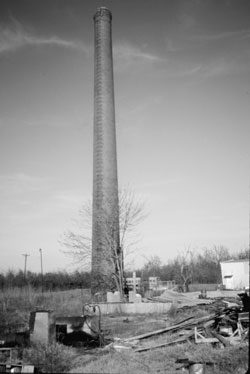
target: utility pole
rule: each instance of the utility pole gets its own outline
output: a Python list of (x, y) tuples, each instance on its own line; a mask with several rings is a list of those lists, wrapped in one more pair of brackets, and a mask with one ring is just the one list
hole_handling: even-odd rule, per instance
[(26, 276), (27, 262), (27, 257), (30, 256), (29, 254), (25, 253), (26, 254), (21, 254), (25, 257), (24, 268), (24, 279), (26, 282)]
[(44, 292), (43, 281), (43, 269), (42, 254), (42, 249), (40, 248), (39, 250), (40, 254), (41, 268), (41, 280), (42, 290), (42, 294)]

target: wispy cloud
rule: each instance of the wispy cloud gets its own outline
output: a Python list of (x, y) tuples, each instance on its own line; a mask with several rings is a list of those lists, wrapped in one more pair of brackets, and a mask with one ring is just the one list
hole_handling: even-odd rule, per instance
[(183, 76), (193, 76), (202, 72), (203, 68), (202, 69), (202, 65), (196, 65), (198, 66), (189, 67), (191, 68), (183, 69), (180, 73), (179, 71), (178, 75)]
[(163, 61), (166, 61), (159, 56), (159, 55), (148, 52), (146, 52), (139, 48), (128, 43), (122, 43), (118, 44), (114, 44), (114, 58), (116, 62), (116, 67), (121, 68), (126, 68), (133, 64), (143, 63), (146, 64), (150, 63), (150, 64)]
[(10, 25), (6, 26), (0, 26), (0, 54), (9, 52), (13, 52), (19, 49), (29, 46), (55, 46), (63, 48), (69, 48), (74, 49), (81, 50), (88, 53), (89, 49), (88, 47), (79, 41), (76, 41), (63, 39), (57, 36), (39, 36), (29, 30), (25, 29), (21, 24), (14, 20)]
[(59, 201), (65, 204), (75, 205), (79, 207), (82, 205), (84, 199), (88, 198), (82, 194), (79, 193), (79, 191), (59, 191), (58, 193), (54, 195), (54, 198)]
[(249, 56), (247, 54), (238, 56), (234, 54), (230, 55), (229, 53), (226, 55), (216, 55), (206, 58), (199, 58), (199, 62), (194, 59), (193, 61), (176, 61), (176, 59), (170, 59), (169, 63), (167, 67), (167, 74), (177, 77), (189, 77), (193, 78), (196, 77), (199, 81), (210, 78), (217, 77), (221, 77), (240, 73), (249, 71)]
[(43, 217), (50, 215), (65, 214), (73, 211), (77, 212), (87, 198), (89, 197), (81, 194), (79, 190), (64, 190), (57, 187), (50, 178), (37, 176), (21, 172), (17, 172), (17, 173), (5, 174), (0, 175), (0, 193), (2, 210), (0, 216), (0, 221), (5, 213), (12, 221), (17, 219), (21, 221), (23, 219), (31, 221), (34, 219), (43, 219)]
[(245, 63), (232, 59), (230, 60), (223, 57), (219, 58), (215, 58), (214, 60), (208, 62), (204, 62), (201, 64), (192, 68), (185, 70), (183, 70), (182, 75), (185, 76), (195, 76), (199, 77), (203, 79), (228, 75), (249, 70), (249, 66)]
[(174, 73), (173, 74), (174, 76), (185, 77), (193, 77), (195, 76), (200, 79), (207, 79), (205, 78), (216, 76), (228, 74), (228, 73), (233, 71), (233, 66), (226, 61), (218, 60), (217, 61), (206, 63), (201, 64), (188, 67), (179, 67), (179, 69)]
[(248, 30), (243, 30), (229, 31), (211, 34), (197, 34), (190, 37), (191, 40), (196, 41), (202, 41), (202, 42), (206, 41), (210, 41), (223, 40), (233, 38), (244, 40), (245, 39), (249, 39), (250, 37), (250, 29), (246, 29)]
[(134, 60), (141, 59), (151, 62), (157, 61), (161, 61), (161, 59), (159, 56), (152, 54), (143, 52), (143, 51), (136, 47), (129, 44), (119, 44), (114, 46), (114, 53), (116, 57), (117, 58)]
[[(214, 51), (225, 53), (225, 49), (226, 50), (232, 53), (240, 54), (245, 51), (249, 50), (250, 29), (242, 29), (244, 30), (226, 31), (214, 33), (213, 32), (207, 33), (193, 32), (185, 34), (166, 35), (165, 40), (165, 50), (169, 55), (169, 59), (177, 53), (182, 53), (190, 51), (194, 53), (202, 49), (210, 47), (215, 48)], [(218, 49), (221, 43), (221, 51)]]
[(0, 175), (0, 191), (2, 196), (9, 195), (7, 196), (12, 196), (16, 194), (20, 195), (21, 193), (25, 192), (38, 191), (42, 189), (46, 185), (48, 181), (47, 178), (40, 177), (29, 175), (25, 173), (21, 172), (16, 172), (18, 173), (8, 174), (4, 174)]
[[(45, 116), (44, 118), (38, 119), (18, 121), (17, 119), (14, 119), (13, 122), (18, 123), (16, 122), (22, 123), (23, 126), (32, 127), (43, 127), (43, 128), (47, 127), (60, 128), (60, 129), (65, 128), (77, 129), (81, 129), (86, 126), (85, 122), (89, 123), (85, 115), (84, 119), (77, 116), (74, 117), (72, 116), (68, 118), (65, 116), (56, 115), (52, 115), (50, 116)], [(0, 120), (0, 127), (1, 125), (1, 118)]]
[(157, 188), (157, 189), (163, 187), (165, 188), (167, 186), (179, 183), (181, 182), (181, 179), (179, 178), (170, 178), (168, 179), (158, 180), (142, 183), (144, 184), (140, 184), (136, 187), (140, 190), (140, 189)]

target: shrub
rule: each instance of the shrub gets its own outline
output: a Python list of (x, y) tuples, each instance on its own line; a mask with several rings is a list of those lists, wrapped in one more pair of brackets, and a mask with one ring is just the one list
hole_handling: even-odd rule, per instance
[(76, 356), (76, 352), (70, 348), (57, 343), (54, 343), (49, 345), (37, 344), (32, 345), (30, 348), (24, 350), (23, 355), (23, 362), (27, 364), (31, 364), (35, 366), (43, 373), (62, 373), (69, 372), (73, 365), (72, 364)]

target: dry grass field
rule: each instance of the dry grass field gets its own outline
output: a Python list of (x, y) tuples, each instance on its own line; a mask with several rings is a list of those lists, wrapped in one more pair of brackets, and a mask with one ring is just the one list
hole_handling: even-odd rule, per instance
[(67, 315), (68, 314), (77, 315), (81, 314), (83, 304), (90, 301), (90, 297), (89, 290), (75, 289), (75, 290), (52, 292), (37, 292), (28, 287), (24, 288), (14, 288), (0, 291), (0, 317), (2, 322), (11, 323), (28, 323), (31, 310), (40, 309), (53, 310), (55, 313)]
[[(191, 340), (185, 342), (144, 352), (136, 352), (131, 348), (118, 350), (114, 348), (114, 344), (108, 344), (101, 348), (89, 349), (67, 347), (56, 343), (46, 347), (37, 345), (23, 349), (23, 362), (35, 365), (44, 373), (56, 372), (73, 373), (136, 373), (169, 373), (188, 372), (187, 370), (177, 371), (176, 359), (186, 359), (197, 362), (211, 363), (205, 366), (206, 374), (214, 373), (229, 374), (246, 374), (248, 366), (248, 342), (227, 347), (214, 347), (210, 344), (196, 344)], [(15, 324), (20, 323), (29, 323), (29, 313), (36, 308), (54, 310), (57, 314), (72, 315), (80, 315), (84, 304), (90, 301), (89, 292), (81, 290), (76, 290), (47, 293), (37, 293), (29, 289), (22, 290), (16, 289), (0, 293), (0, 313), (1, 323)], [(123, 339), (166, 327), (191, 316), (201, 317), (209, 313), (208, 306), (198, 306), (194, 308), (183, 309), (171, 308), (167, 314), (159, 315), (116, 315), (102, 316), (101, 320), (102, 328), (106, 333), (105, 337), (109, 342), (116, 338)], [(175, 340), (175, 333), (168, 332), (146, 340), (142, 343), (149, 346), (164, 343), (171, 340)]]
[[(214, 349), (210, 346), (199, 345), (195, 346), (191, 343), (185, 343), (185, 344), (168, 347), (152, 351), (137, 353), (130, 351), (122, 352), (110, 351), (105, 354), (98, 352), (94, 355), (85, 355), (79, 358), (75, 361), (74, 366), (71, 371), (73, 373), (117, 373), (121, 374), (132, 373), (140, 374), (147, 373), (168, 373), (166, 374), (178, 373), (177, 369), (176, 360), (182, 358), (187, 358), (191, 360), (203, 362), (211, 362), (216, 364), (212, 366), (206, 366), (206, 374), (246, 374), (248, 366), (248, 349), (246, 346), (242, 347), (233, 347), (225, 349), (221, 351)], [(188, 373), (188, 370), (183, 370), (182, 373)]]

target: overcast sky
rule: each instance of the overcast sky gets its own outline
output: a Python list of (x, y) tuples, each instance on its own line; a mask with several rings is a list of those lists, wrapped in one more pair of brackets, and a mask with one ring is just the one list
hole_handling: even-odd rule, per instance
[(149, 215), (140, 228), (142, 240), (134, 266), (144, 264), (145, 256), (158, 255), (165, 262), (187, 247), (195, 249), (217, 245), (224, 245), (234, 252), (248, 246), (249, 237), (250, 99), (250, 0), (126, 0), (121, 1), (67, 0), (0, 0), (0, 245), (1, 255), (0, 270), (23, 269), (24, 261), (22, 254), (28, 253), (27, 270), (40, 270), (39, 248), (43, 249), (44, 271), (69, 269), (70, 259), (61, 253), (59, 241), (66, 229), (70, 227), (84, 201), (92, 196), (92, 161), (94, 36), (93, 15), (98, 7), (105, 5), (112, 11), (115, 93), (119, 186), (132, 188), (139, 198), (145, 199)]

